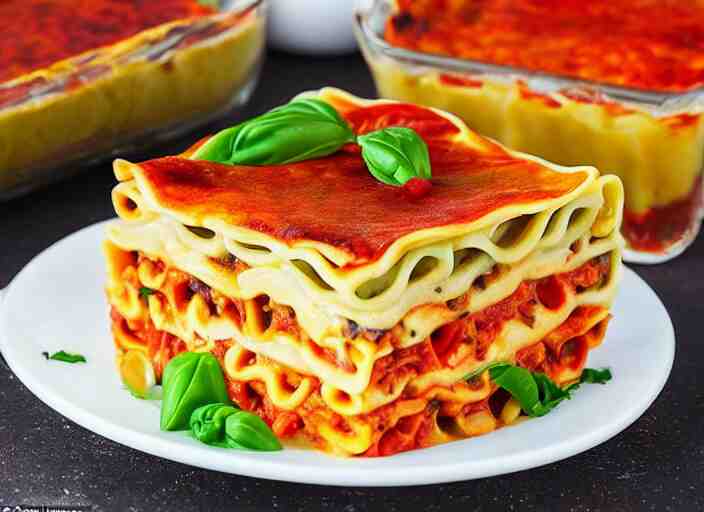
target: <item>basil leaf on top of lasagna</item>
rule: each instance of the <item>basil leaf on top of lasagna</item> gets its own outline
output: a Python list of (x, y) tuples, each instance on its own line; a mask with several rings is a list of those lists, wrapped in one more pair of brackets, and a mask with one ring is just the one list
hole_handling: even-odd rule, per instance
[[(584, 370), (589, 353), (604, 340), (620, 274), (622, 239), (619, 233), (623, 203), (622, 182), (589, 166), (563, 167), (504, 147), (469, 130), (454, 116), (412, 104), (360, 99), (334, 88), (304, 95), (330, 105), (357, 140), (370, 133), (395, 127), (411, 128), (427, 149), (427, 163), (421, 149), (403, 150), (420, 181), (432, 168), (432, 190), (421, 202), (372, 176), (359, 149), (351, 146), (316, 159), (254, 166), (199, 160), (193, 151), (139, 163), (117, 160), (113, 166), (119, 181), (111, 195), (120, 220), (110, 226), (104, 246), (112, 328), (118, 354), (140, 349), (151, 362), (157, 383), (163, 382), (166, 428), (193, 428), (206, 443), (251, 449), (277, 449), (279, 440), (295, 438), (329, 453), (348, 456), (383, 456), (480, 435), (514, 422), (521, 415), (540, 416), (556, 406), (579, 407), (579, 400), (565, 403), (574, 382), (605, 381), (608, 375)], [(191, 397), (200, 358), (208, 358), (209, 391)], [(142, 286), (155, 291), (146, 302), (139, 296)]]
[(358, 141), (362, 149), (362, 155), (371, 174), (380, 181), (389, 185), (400, 186), (414, 178), (431, 179), (431, 170), (427, 145), (414, 129), (403, 127), (390, 127), (359, 136)]
[(252, 165), (267, 165), (284, 164), (323, 157), (338, 151), (345, 144), (354, 141), (354, 135), (347, 123), (339, 116), (336, 110), (325, 102), (311, 98), (296, 100), (233, 127), (221, 131), (208, 140), (193, 153), (193, 159), (233, 164)]

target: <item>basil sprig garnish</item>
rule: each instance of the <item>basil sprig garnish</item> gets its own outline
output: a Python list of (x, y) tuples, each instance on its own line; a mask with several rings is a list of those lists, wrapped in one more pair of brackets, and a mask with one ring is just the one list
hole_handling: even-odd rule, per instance
[(259, 116), (235, 126), (221, 131), (211, 138), (192, 155), (193, 159), (211, 161), (228, 164), (253, 165), (268, 165), (285, 164), (323, 157), (338, 151), (345, 143), (354, 142), (355, 136), (348, 124), (344, 121), (333, 107), (323, 101), (311, 98), (306, 98), (293, 101)]
[(547, 414), (562, 401), (571, 397), (568, 390), (561, 388), (543, 373), (534, 373), (524, 368), (512, 365), (506, 364), (489, 369), (490, 375), (495, 384), (509, 392), (519, 403), (524, 412), (529, 416), (538, 417)]
[[(204, 160), (225, 164), (254, 165), (281, 165), (328, 156), (340, 150), (345, 144), (356, 143), (361, 146), (363, 158), (370, 173), (380, 182), (394, 186), (402, 186), (414, 179), (428, 181), (431, 177), (431, 170), (428, 147), (417, 132), (408, 127), (388, 127), (357, 137), (347, 123), (331, 105), (319, 99), (307, 98), (296, 100), (230, 128), (218, 132), (192, 154), (191, 159)], [(411, 187), (411, 195), (421, 196), (428, 192), (429, 183), (424, 187)]]
[(228, 417), (225, 426), (225, 431), (227, 440), (229, 447), (252, 450), (265, 451), (277, 451), (282, 449), (281, 444), (266, 423), (256, 414), (244, 411), (240, 411)]
[(362, 156), (371, 174), (378, 180), (389, 185), (401, 186), (413, 178), (431, 179), (431, 172), (429, 154), (427, 146), (423, 139), (412, 129), (405, 127), (389, 127), (359, 136), (357, 140), (362, 149)]
[(239, 410), (231, 405), (224, 403), (214, 403), (202, 406), (194, 410), (190, 418), (190, 428), (195, 438), (204, 443), (214, 446), (227, 447), (225, 432), (225, 421), (229, 416), (238, 412)]
[(218, 360), (210, 353), (185, 352), (173, 358), (165, 367), (162, 381), (163, 395), (161, 407), (161, 430), (191, 430), (194, 437), (205, 444), (226, 448), (268, 451), (281, 450), (281, 444), (266, 423), (255, 414), (241, 410), (230, 403), (225, 382)]
[(50, 354), (47, 352), (42, 352), (42, 355), (48, 360), (54, 360), (74, 364), (72, 363), (87, 362), (86, 358), (82, 354), (77, 354), (69, 353), (63, 350)]
[(256, 414), (241, 410), (226, 403), (215, 403), (200, 407), (193, 412), (190, 419), (190, 427), (195, 438), (206, 444), (217, 447), (264, 451), (277, 451), (282, 449), (281, 444), (266, 423)]
[(545, 415), (554, 409), (560, 402), (571, 398), (571, 393), (577, 390), (582, 383), (597, 383), (604, 384), (612, 378), (610, 370), (606, 369), (599, 370), (587, 368), (583, 370), (580, 380), (564, 388), (560, 387), (545, 374), (528, 370), (508, 363), (496, 362), (482, 367), (465, 376), (465, 380), (470, 380), (488, 370), (491, 378), (496, 385), (508, 391), (515, 400), (520, 404), (523, 411), (529, 416), (537, 417)]
[[(599, 370), (589, 368), (585, 368), (583, 371), (579, 381), (579, 384), (584, 383), (595, 383), (604, 384), (611, 380), (612, 376), (611, 371), (607, 368)], [(573, 386), (578, 386), (578, 383), (572, 385), (571, 389), (577, 389)]]
[(173, 358), (167, 365), (164, 370), (162, 382), (163, 388), (163, 397), (161, 407), (161, 429), (167, 431), (188, 429), (191, 415), (198, 407), (213, 403), (224, 403), (229, 402), (229, 398), (221, 369), (217, 359), (210, 353), (185, 352)]
[(281, 444), (266, 423), (256, 414), (244, 411), (225, 403), (215, 403), (200, 407), (193, 412), (190, 421), (190, 427), (195, 438), (206, 444), (217, 447), (264, 451), (277, 451), (282, 449)]

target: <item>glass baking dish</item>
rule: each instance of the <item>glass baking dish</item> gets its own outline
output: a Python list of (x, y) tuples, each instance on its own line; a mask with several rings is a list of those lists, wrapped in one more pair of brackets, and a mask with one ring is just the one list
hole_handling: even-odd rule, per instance
[[(0, 36), (4, 61), (0, 63), (0, 200), (6, 200), (71, 174), (85, 163), (139, 149), (180, 135), (230, 112), (247, 101), (255, 85), (264, 53), (266, 4), (264, 0), (205, 1), (201, 0), (170, 0), (157, 2), (148, 14), (142, 5), (131, 0), (121, 2), (103, 1), (100, 9), (86, 0), (53, 0), (41, 2), (16, 2), (13, 28), (21, 37)], [(43, 16), (58, 16), (48, 21), (59, 36), (41, 28), (32, 33), (25, 32), (24, 26), (42, 27), (43, 20), (36, 21), (36, 11)], [(112, 31), (112, 42), (84, 49), (88, 43), (106, 41), (105, 31)], [(67, 7), (83, 7), (88, 11), (77, 17)], [(84, 47), (78, 46), (78, 53), (65, 57), (82, 37)], [(51, 55), (63, 55), (61, 60), (51, 62)], [(126, 30), (129, 36), (113, 40)], [(64, 43), (67, 48), (50, 47)]]
[(356, 12), (355, 27), (358, 41), (374, 77), (380, 96), (427, 105), (452, 112), (464, 119), (470, 127), (515, 149), (534, 154), (563, 165), (591, 164), (603, 172), (616, 174), (623, 180), (626, 194), (623, 230), (627, 245), (625, 260), (640, 263), (659, 263), (677, 256), (697, 237), (703, 213), (702, 172), (704, 157), (704, 94), (701, 89), (685, 92), (655, 92), (560, 76), (543, 72), (412, 50), (390, 44), (384, 36), (387, 23), (398, 7), (393, 0), (376, 0)]

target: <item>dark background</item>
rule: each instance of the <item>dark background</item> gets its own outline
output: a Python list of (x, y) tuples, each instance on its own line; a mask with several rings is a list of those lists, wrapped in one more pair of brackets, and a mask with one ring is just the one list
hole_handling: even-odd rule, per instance
[[(677, 352), (673, 372), (662, 394), (636, 423), (606, 443), (570, 459), (543, 467), (503, 476), (446, 485), (398, 488), (340, 488), (282, 483), (230, 475), (194, 468), (137, 452), (96, 435), (63, 418), (34, 397), (5, 366), (0, 365), (0, 505), (92, 505), (95, 510), (128, 510), (233, 509), (243, 512), (255, 510), (331, 510), (345, 512), (368, 510), (460, 510), (464, 511), (547, 510), (586, 511), (609, 510), (704, 511), (704, 396), (697, 377), (704, 370), (701, 321), (704, 317), (704, 239), (702, 235), (684, 255), (662, 266), (632, 266), (657, 292), (671, 314), (677, 337)], [(6, 286), (14, 275), (40, 251), (79, 228), (114, 216), (109, 194), (114, 182), (109, 163), (91, 167), (77, 177), (0, 206), (0, 287)], [(375, 95), (373, 84), (361, 56), (317, 60), (273, 53), (266, 62), (260, 84), (247, 108), (230, 119), (235, 122), (285, 102), (298, 92), (331, 84), (365, 97)], [(219, 123), (171, 145), (131, 157), (139, 160), (183, 149), (198, 137), (228, 123)], [(648, 353), (633, 353), (634, 358), (649, 357)]]

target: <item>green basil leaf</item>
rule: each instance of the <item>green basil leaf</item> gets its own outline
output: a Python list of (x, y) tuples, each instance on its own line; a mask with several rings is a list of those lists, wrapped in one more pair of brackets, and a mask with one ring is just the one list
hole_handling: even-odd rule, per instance
[(589, 368), (585, 368), (583, 371), (579, 383), (595, 383), (604, 384), (612, 379), (611, 371), (607, 368), (601, 370)]
[(285, 164), (327, 156), (337, 151), (345, 144), (355, 140), (355, 136), (348, 124), (343, 120), (332, 106), (318, 99), (307, 98), (296, 100), (233, 127), (221, 131), (212, 137), (190, 157), (195, 160), (205, 160), (228, 164), (253, 165), (272, 165)]
[(428, 149), (427, 145), (417, 132), (409, 128), (403, 127), (389, 127), (366, 134), (358, 137), (358, 142), (362, 149), (362, 155), (371, 174), (378, 180), (389, 185), (401, 186), (414, 177), (425, 179), (431, 179), (431, 170)]
[(504, 364), (495, 367), (490, 370), (490, 375), (495, 384), (509, 392), (519, 403), (525, 413), (531, 416), (535, 415), (536, 409), (539, 405), (539, 394), (538, 387), (530, 371), (520, 367), (508, 364)]
[(86, 358), (80, 354), (74, 354), (66, 352), (62, 350), (50, 355), (48, 352), (42, 352), (42, 355), (48, 360), (54, 360), (68, 363), (72, 363), (87, 362)]
[(274, 434), (264, 421), (258, 415), (245, 411), (239, 411), (234, 414), (227, 416), (225, 430), (228, 445), (233, 448), (266, 451), (277, 451), (282, 449), (281, 444)]
[(564, 389), (560, 387), (546, 375), (542, 373), (532, 373), (532, 376), (538, 388), (539, 398), (539, 402), (533, 406), (533, 416), (542, 416), (548, 413), (553, 409), (561, 402), (566, 399), (570, 399), (570, 388)]
[(163, 393), (161, 408), (161, 430), (185, 430), (189, 428), (190, 418), (194, 410), (201, 406), (213, 403), (229, 403), (229, 399), (221, 368), (216, 358), (210, 353), (185, 352), (175, 357), (169, 362), (164, 370), (162, 381)]
[(527, 415), (536, 417), (545, 415), (554, 409), (560, 402), (571, 398), (571, 392), (579, 388), (580, 383), (587, 382), (593, 382), (604, 383), (612, 378), (609, 370), (600, 370), (584, 369), (580, 381), (565, 388), (561, 388), (545, 374), (537, 372), (531, 372), (527, 369), (506, 363), (499, 363), (490, 368), (490, 375), (495, 384), (509, 392), (519, 403)]
[(572, 384), (566, 388), (570, 392), (578, 389), (582, 383), (593, 383), (604, 384), (612, 379), (612, 374), (608, 368), (597, 370), (598, 369), (585, 368), (582, 373), (578, 382)]
[(157, 292), (155, 290), (144, 286), (140, 288), (139, 293), (140, 297), (147, 299), (147, 297)]
[(189, 424), (195, 438), (204, 443), (215, 446), (227, 447), (225, 431), (225, 419), (239, 410), (231, 405), (224, 403), (215, 403), (199, 407), (191, 415)]

